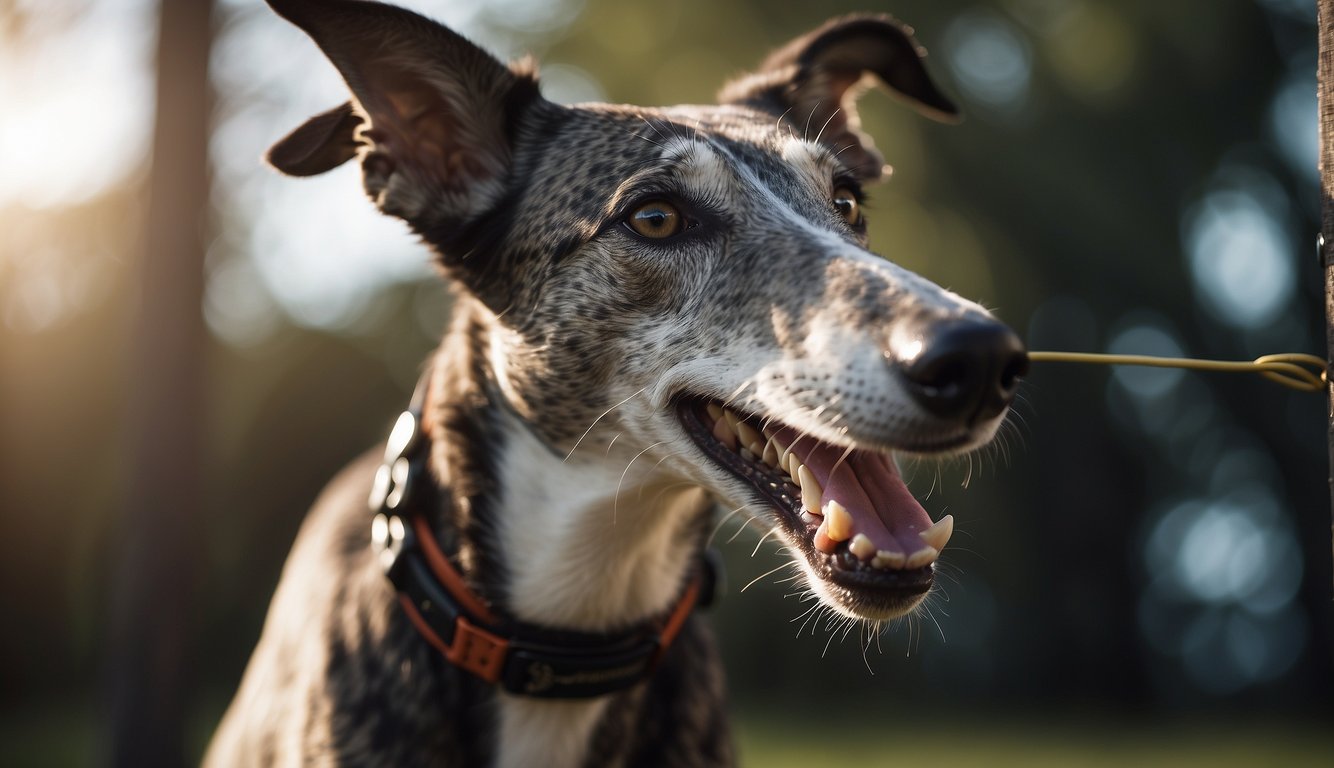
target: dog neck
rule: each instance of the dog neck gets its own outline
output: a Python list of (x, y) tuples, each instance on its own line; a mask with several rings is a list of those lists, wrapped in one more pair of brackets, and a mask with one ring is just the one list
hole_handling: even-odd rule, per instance
[(454, 553), (465, 579), (500, 613), (524, 622), (560, 629), (594, 632), (616, 631), (662, 615), (679, 595), (696, 552), (701, 548), (712, 502), (702, 487), (653, 471), (650, 461), (629, 466), (637, 451), (625, 447), (616, 453), (590, 448), (569, 454), (546, 443), (508, 402), (488, 359), (490, 325), (480, 309), (464, 305), (436, 360), (425, 421), (432, 441), (432, 466), (449, 499), (438, 531), (444, 551)]
[(564, 460), (520, 424), (512, 424), (500, 463), (500, 492), (497, 499), (500, 547), (507, 555), (506, 611), (523, 621), (591, 632), (619, 630), (665, 613), (680, 594), (698, 542), (696, 521), (710, 504), (703, 489), (662, 478), (628, 479), (625, 465), (576, 457)]
[[(516, 426), (501, 462), (502, 493), (498, 499), (501, 548), (510, 555), (505, 610), (525, 621), (587, 631), (623, 628), (665, 613), (679, 594), (699, 538), (691, 532), (691, 522), (708, 503), (701, 489), (647, 484), (619, 487), (621, 471), (591, 462), (564, 462), (526, 430)], [(498, 765), (576, 766), (586, 764), (586, 750), (608, 704), (607, 698), (581, 702), (543, 702), (502, 694), (498, 722)]]
[[(651, 472), (631, 473), (624, 455), (589, 450), (568, 456), (547, 444), (507, 401), (488, 358), (490, 324), (480, 310), (464, 305), (436, 360), (426, 423), (432, 440), (432, 465), (449, 498), (439, 532), (443, 550), (453, 552), (466, 581), (501, 614), (535, 625), (587, 632), (617, 631), (664, 615), (679, 596), (707, 528), (711, 502), (702, 488)], [(568, 702), (530, 700), (498, 693), (496, 765), (581, 765), (608, 698)]]

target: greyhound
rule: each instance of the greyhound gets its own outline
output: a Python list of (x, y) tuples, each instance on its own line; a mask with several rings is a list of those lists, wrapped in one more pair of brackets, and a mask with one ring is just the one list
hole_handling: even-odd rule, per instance
[(911, 613), (931, 590), (935, 560), (951, 535), (951, 517), (933, 522), (899, 476), (898, 456), (958, 454), (984, 446), (1002, 423), (1028, 362), (1022, 342), (984, 309), (868, 251), (862, 189), (885, 175), (884, 160), (860, 127), (854, 101), (869, 84), (881, 84), (928, 117), (951, 122), (958, 112), (929, 79), (911, 30), (882, 15), (839, 17), (778, 49), (755, 70), (723, 87), (717, 106), (557, 105), (542, 98), (531, 62), (506, 65), (440, 24), (394, 6), (354, 0), (268, 0), (276, 11), (310, 35), (346, 80), (352, 100), (313, 118), (273, 146), (267, 158), (280, 172), (307, 177), (358, 160), (367, 194), (382, 212), (403, 219), (430, 246), (456, 296), (452, 325), (386, 447), (349, 465), (317, 500), (295, 544), (242, 683), (212, 742), (206, 765), (705, 766), (733, 763), (719, 656), (694, 608), (709, 590), (701, 555), (720, 504), (761, 522), (786, 544), (808, 588), (830, 612), (879, 623)]

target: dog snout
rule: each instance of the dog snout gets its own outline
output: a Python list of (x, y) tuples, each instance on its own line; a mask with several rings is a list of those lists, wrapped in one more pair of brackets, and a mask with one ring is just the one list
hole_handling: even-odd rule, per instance
[(1012, 402), (1020, 380), (1028, 371), (1028, 359), (1025, 346), (1017, 334), (1003, 324), (990, 319), (968, 319), (921, 321), (912, 332), (898, 335), (889, 352), (912, 398), (923, 408), (938, 418), (964, 422), (970, 426), (999, 416)]

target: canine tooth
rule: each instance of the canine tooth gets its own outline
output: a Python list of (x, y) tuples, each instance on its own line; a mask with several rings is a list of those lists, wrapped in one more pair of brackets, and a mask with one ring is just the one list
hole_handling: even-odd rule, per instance
[(723, 416), (726, 420), (733, 431), (736, 431), (740, 422), (740, 418), (735, 413), (728, 409), (723, 409)]
[(853, 521), (851, 515), (843, 505), (835, 500), (831, 499), (824, 504), (823, 511), (829, 538), (835, 541), (844, 541), (852, 536)]
[(749, 424), (743, 421), (738, 421), (735, 428), (743, 444), (748, 445), (753, 443), (762, 445), (764, 440), (763, 436)]
[(814, 547), (818, 550), (826, 554), (832, 554), (836, 548), (837, 542), (828, 535), (828, 518), (826, 517), (817, 530), (814, 535), (813, 540)]
[(874, 557), (871, 564), (874, 568), (885, 569), (883, 568), (902, 569), (906, 561), (906, 557), (903, 553), (887, 550), (879, 550)]
[(953, 522), (952, 515), (946, 515), (930, 527), (920, 532), (919, 537), (929, 546), (939, 551), (944, 549), (952, 534), (953, 528)]
[(876, 547), (866, 534), (862, 533), (858, 533), (852, 539), (849, 545), (850, 551), (860, 560), (865, 561), (872, 558), (876, 553)]
[(907, 569), (912, 569), (922, 567), (935, 561), (939, 555), (939, 551), (933, 547), (925, 546), (907, 557), (904, 567)]
[(777, 467), (779, 460), (779, 454), (774, 442), (771, 440), (766, 442), (762, 452), (762, 458), (765, 463), (771, 466)]
[(734, 432), (727, 423), (726, 419), (718, 419), (715, 423), (711, 434), (722, 443), (732, 450), (736, 448), (737, 439)]
[(812, 510), (821, 508), (822, 488), (810, 470), (805, 465), (798, 465), (798, 477), (802, 492), (802, 498), (803, 506)]
[(711, 419), (712, 419), (716, 422), (718, 419), (723, 418), (723, 409), (715, 403), (710, 402), (706, 405), (706, 409)]

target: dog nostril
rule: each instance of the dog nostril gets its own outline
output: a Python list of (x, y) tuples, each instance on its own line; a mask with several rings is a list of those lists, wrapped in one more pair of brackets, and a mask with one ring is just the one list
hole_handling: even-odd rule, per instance
[(967, 390), (971, 388), (969, 383), (972, 373), (965, 361), (954, 356), (930, 356), (925, 359), (919, 358), (919, 364), (911, 366), (908, 370), (909, 377), (926, 396), (936, 401), (949, 401), (965, 395)]
[(1017, 387), (1019, 380), (1028, 374), (1029, 367), (1029, 360), (1026, 353), (1022, 350), (1012, 356), (1002, 369), (999, 382), (1002, 392), (1013, 392)]
[(898, 356), (897, 362), (908, 389), (915, 401), (930, 413), (942, 419), (961, 420), (971, 424), (996, 417), (1012, 402), (1019, 380), (1027, 373), (1028, 361), (1024, 345), (1012, 331), (998, 322), (977, 320), (949, 320), (925, 324), (912, 342), (903, 348), (916, 354)]

